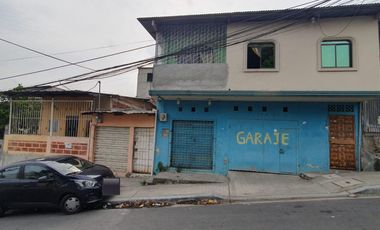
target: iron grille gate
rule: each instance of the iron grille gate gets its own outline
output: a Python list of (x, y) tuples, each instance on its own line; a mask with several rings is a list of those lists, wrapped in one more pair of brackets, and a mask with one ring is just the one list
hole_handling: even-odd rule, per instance
[(213, 166), (214, 133), (214, 121), (186, 121), (178, 120), (173, 122), (173, 127), (171, 149), (171, 158), (170, 162), (172, 167), (194, 169), (198, 169), (211, 170)]

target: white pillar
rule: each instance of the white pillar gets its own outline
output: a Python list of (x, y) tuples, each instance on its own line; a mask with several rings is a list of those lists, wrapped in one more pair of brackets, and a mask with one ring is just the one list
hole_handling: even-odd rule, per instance
[(50, 131), (50, 136), (52, 136), (53, 128), (54, 108), (54, 99), (53, 97), (51, 103), (51, 107), (50, 122), (50, 126), (49, 133)]
[(8, 130), (8, 134), (11, 134), (11, 127), (12, 113), (12, 106), (13, 102), (11, 98), (10, 100), (10, 108), (9, 112), (10, 110), (9, 115), (9, 121)]

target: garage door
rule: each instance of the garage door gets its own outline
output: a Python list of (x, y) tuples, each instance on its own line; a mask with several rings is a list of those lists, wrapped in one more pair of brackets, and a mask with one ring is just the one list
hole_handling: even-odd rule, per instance
[(133, 163), (133, 172), (140, 173), (151, 173), (152, 165), (153, 161), (154, 141), (154, 129), (152, 128), (135, 128), (135, 133)]
[(193, 169), (197, 169), (212, 170), (213, 166), (214, 137), (214, 121), (188, 121), (178, 120), (173, 122), (173, 127), (171, 149), (171, 157), (170, 161), (172, 167)]
[(298, 134), (295, 122), (287, 121), (257, 120), (235, 120), (230, 122), (229, 128), (230, 132), (229, 151), (229, 170), (241, 170), (263, 172), (297, 174), (297, 160)]
[(121, 174), (125, 174), (127, 171), (127, 167), (129, 136), (129, 128), (109, 127), (97, 127), (96, 131), (95, 148), (95, 163), (100, 164), (107, 166), (112, 169), (116, 173)]

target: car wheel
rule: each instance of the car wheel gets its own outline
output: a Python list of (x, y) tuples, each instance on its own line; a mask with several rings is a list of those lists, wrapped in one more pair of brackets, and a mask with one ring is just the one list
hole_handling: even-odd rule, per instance
[(78, 213), (81, 209), (81, 202), (79, 198), (77, 196), (69, 194), (64, 197), (63, 198), (61, 201), (60, 206), (63, 213), (68, 215)]

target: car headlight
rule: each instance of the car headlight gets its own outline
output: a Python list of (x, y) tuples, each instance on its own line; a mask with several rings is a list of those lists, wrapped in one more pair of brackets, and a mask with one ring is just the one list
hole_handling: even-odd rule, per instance
[(88, 180), (74, 180), (74, 182), (78, 185), (79, 185), (80, 188), (91, 188), (96, 187), (98, 183), (96, 181)]

